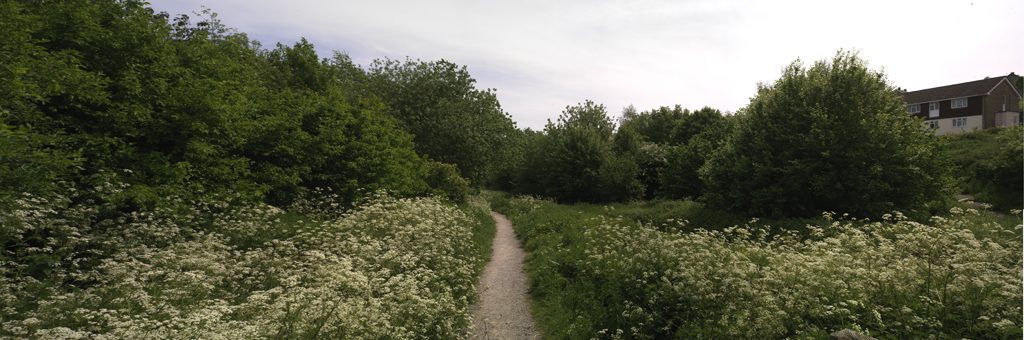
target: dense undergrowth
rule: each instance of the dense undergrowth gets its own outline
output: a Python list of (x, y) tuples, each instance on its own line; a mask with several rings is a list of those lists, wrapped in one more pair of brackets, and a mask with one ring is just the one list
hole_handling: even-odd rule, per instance
[(709, 219), (698, 205), (679, 215), (669, 214), (666, 205), (689, 206), (692, 202), (600, 206), (588, 205), (560, 205), (544, 200), (491, 195), (494, 208), (509, 215), (528, 252), (527, 271), (530, 276), (537, 320), (548, 337), (569, 339), (602, 338), (818, 338), (847, 327), (879, 338), (917, 338), (935, 336), (942, 338), (1004, 338), (1021, 336), (1021, 226), (1006, 221), (1019, 221), (1019, 217), (1006, 218), (974, 210), (955, 208), (948, 214), (919, 224), (899, 214), (887, 214), (877, 221), (855, 220), (829, 214), (802, 227), (773, 228), (756, 219), (736, 226), (704, 230), (686, 220), (686, 215), (709, 221), (724, 221), (724, 215)]
[[(66, 195), (41, 196), (23, 195), (0, 213), (4, 245), (0, 260), (0, 337), (67, 338), (461, 338), (469, 321), (468, 307), (476, 297), (475, 282), (489, 254), (493, 223), (480, 201), (459, 207), (433, 198), (394, 198), (381, 194), (365, 200), (349, 211), (323, 198), (301, 200), (287, 211), (268, 205), (240, 204), (228, 198), (189, 201), (170, 198), (154, 211), (115, 214), (73, 192)], [(126, 189), (117, 184), (96, 189), (110, 194)]]
[(977, 200), (992, 204), (995, 211), (1006, 211), (1012, 209), (1024, 209), (1024, 177), (1021, 173), (1024, 162), (1024, 128), (1017, 127), (993, 129), (943, 136), (946, 142), (941, 150), (942, 155), (949, 158), (955, 167), (955, 173), (962, 192), (974, 195)]

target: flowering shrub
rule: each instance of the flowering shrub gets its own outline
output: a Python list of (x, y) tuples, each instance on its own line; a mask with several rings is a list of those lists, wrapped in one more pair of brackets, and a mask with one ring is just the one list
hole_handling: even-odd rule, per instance
[[(459, 208), (432, 198), (396, 199), (380, 194), (338, 218), (316, 222), (266, 205), (235, 206), (226, 202), (180, 202), (174, 206), (109, 218), (96, 213), (95, 208), (66, 197), (47, 199), (27, 195), (0, 213), (4, 243), (0, 274), (0, 337), (119, 338), (462, 338), (469, 321), (468, 307), (476, 295), (474, 285), (486, 253), (473, 235), (488, 232), (474, 208)], [(308, 207), (331, 207), (328, 203)]]
[[(934, 217), (927, 223), (914, 222), (899, 214), (886, 214), (880, 221), (852, 220), (825, 214), (823, 225), (808, 225), (804, 231), (775, 232), (754, 222), (717, 231), (663, 232), (688, 228), (665, 228), (597, 214), (584, 214), (572, 208), (534, 199), (515, 199), (504, 205), (532, 256), (527, 264), (544, 324), (552, 337), (575, 338), (744, 338), (821, 337), (845, 327), (878, 337), (906, 338), (937, 337), (1000, 338), (1021, 337), (1021, 226), (1009, 227), (993, 223), (975, 225), (979, 211), (954, 208), (947, 217)], [(560, 319), (555, 324), (545, 318)], [(686, 221), (667, 221), (682, 225)]]

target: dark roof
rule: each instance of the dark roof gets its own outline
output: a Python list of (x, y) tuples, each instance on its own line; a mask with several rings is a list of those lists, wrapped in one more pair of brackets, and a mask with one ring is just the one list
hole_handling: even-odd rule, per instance
[[(956, 98), (976, 96), (986, 94), (1007, 77), (1016, 78), (1015, 74), (1012, 73), (1008, 76), (1002, 76), (987, 78), (979, 80), (957, 84), (903, 93), (902, 95), (905, 102), (911, 104), (929, 102)], [(1012, 83), (1013, 79), (1007, 79)]]

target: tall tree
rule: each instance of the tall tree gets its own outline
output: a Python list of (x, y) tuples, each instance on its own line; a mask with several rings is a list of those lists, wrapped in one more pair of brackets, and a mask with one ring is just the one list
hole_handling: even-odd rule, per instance
[(387, 59), (375, 61), (368, 70), (373, 92), (386, 102), (391, 112), (414, 137), (416, 149), (420, 154), (431, 159), (456, 165), (461, 174), (477, 185), (484, 184), (497, 174), (496, 168), (504, 156), (504, 147), (514, 138), (515, 126), (511, 119), (502, 109), (493, 89), (476, 89), (475, 82), (465, 67), (443, 60), (429, 62), (408, 60), (403, 62)]
[(526, 173), (535, 177), (521, 179), (520, 182), (536, 183), (527, 187), (537, 190), (532, 194), (540, 194), (568, 202), (604, 202), (625, 200), (638, 197), (642, 192), (642, 185), (636, 180), (637, 166), (630, 157), (619, 157), (613, 139), (615, 127), (603, 106), (588, 100), (578, 105), (566, 108), (556, 122), (549, 122), (544, 130), (544, 134), (527, 156), (526, 164), (529, 168)]

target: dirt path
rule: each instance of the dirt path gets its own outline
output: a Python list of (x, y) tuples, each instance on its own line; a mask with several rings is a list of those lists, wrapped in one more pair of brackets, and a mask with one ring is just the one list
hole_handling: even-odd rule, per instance
[(1002, 212), (991, 210), (991, 206), (988, 206), (984, 203), (975, 201), (975, 197), (973, 195), (965, 194), (958, 194), (956, 197), (959, 202), (965, 202), (968, 206), (981, 211), (987, 211), (1000, 216), (1007, 216), (1006, 212)]
[(470, 339), (539, 339), (529, 308), (528, 283), (523, 267), (525, 254), (516, 238), (510, 221), (503, 215), (491, 212), (497, 227), (491, 260), (486, 266), (478, 284), (480, 299), (472, 312), (473, 328), (470, 334)]

